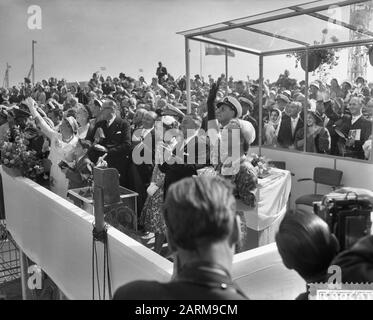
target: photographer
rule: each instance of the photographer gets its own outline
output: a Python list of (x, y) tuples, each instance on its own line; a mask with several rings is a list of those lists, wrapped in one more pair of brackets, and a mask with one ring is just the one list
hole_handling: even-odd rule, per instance
[(352, 248), (341, 253), (333, 260), (332, 265), (338, 265), (341, 269), (342, 279), (342, 283), (373, 283), (373, 235), (370, 235), (363, 238), (358, 241)]

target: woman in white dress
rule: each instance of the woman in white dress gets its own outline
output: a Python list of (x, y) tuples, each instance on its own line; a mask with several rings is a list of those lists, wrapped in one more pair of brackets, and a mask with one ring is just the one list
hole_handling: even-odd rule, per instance
[(88, 133), (88, 131), (93, 129), (92, 124), (91, 126), (90, 120), (92, 116), (90, 109), (81, 104), (78, 104), (77, 112), (76, 115), (76, 119), (79, 126), (78, 129), (78, 134), (79, 138), (84, 139), (85, 139)]
[(37, 125), (50, 141), (50, 149), (49, 160), (51, 161), (50, 178), (51, 191), (66, 199), (67, 196), (68, 186), (68, 181), (64, 173), (59, 166), (60, 161), (72, 162), (73, 158), (73, 151), (78, 141), (78, 137), (77, 133), (78, 127), (76, 120), (72, 117), (68, 117), (63, 119), (58, 132), (52, 129), (40, 115), (37, 110), (35, 101), (29, 97), (26, 101), (32, 115), (37, 121)]

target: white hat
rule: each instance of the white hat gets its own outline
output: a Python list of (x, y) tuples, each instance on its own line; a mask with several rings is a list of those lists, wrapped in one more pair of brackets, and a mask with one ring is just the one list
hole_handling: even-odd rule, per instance
[(236, 113), (235, 117), (239, 119), (242, 115), (242, 107), (239, 101), (235, 98), (231, 96), (227, 96), (217, 103), (217, 106), (218, 108), (222, 106), (222, 105), (226, 105), (233, 109)]

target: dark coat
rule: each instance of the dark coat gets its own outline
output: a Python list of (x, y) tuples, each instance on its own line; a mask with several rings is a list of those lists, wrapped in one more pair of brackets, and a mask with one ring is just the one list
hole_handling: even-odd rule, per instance
[(182, 270), (178, 276), (173, 280), (167, 283), (162, 283), (154, 281), (135, 281), (127, 284), (119, 288), (114, 295), (114, 300), (244, 300), (248, 299), (245, 295), (231, 279), (229, 276), (210, 272), (195, 268), (187, 268)]
[(291, 125), (291, 118), (287, 115), (283, 114), (278, 134), (278, 136), (277, 140), (280, 147), (284, 148), (288, 148), (292, 145), (294, 145), (296, 132), (303, 127), (304, 122), (300, 117), (297, 124), (297, 125), (294, 131), (294, 135), (292, 134)]
[(368, 140), (370, 135), (371, 135), (372, 129), (372, 123), (368, 120), (364, 119), (362, 115), (354, 124), (350, 124), (350, 128), (349, 135), (350, 135), (355, 132), (360, 132), (360, 138), (359, 140), (355, 140), (354, 144), (351, 146), (346, 146), (345, 152), (345, 156), (355, 158), (361, 159), (365, 159), (364, 151), (362, 147), (366, 140)]
[[(117, 169), (120, 175), (120, 182), (121, 186), (127, 186), (128, 178), (128, 169), (130, 162), (131, 150), (131, 131), (129, 123), (125, 120), (117, 116), (112, 123), (109, 128), (106, 121), (101, 121), (97, 123), (94, 128), (93, 133), (94, 134), (98, 128), (102, 128), (105, 136), (100, 143), (102, 145), (108, 149), (107, 156), (105, 159), (107, 161), (108, 167)], [(94, 141), (94, 135), (87, 136), (87, 139)]]
[[(151, 159), (145, 159), (146, 162), (149, 162), (146, 160), (151, 160), (151, 163), (144, 163), (138, 164), (132, 156), (132, 163), (130, 169), (130, 189), (136, 191), (139, 195), (137, 199), (138, 209), (138, 214), (140, 214), (142, 210), (144, 204), (147, 197), (147, 193), (146, 190), (150, 183), (154, 167), (155, 157), (155, 131), (153, 128), (148, 134), (143, 137), (143, 141), (144, 145), (151, 150)], [(140, 152), (140, 156), (143, 160), (145, 152), (143, 148)]]
[[(165, 198), (168, 189), (171, 184), (176, 182), (184, 178), (194, 176), (192, 175), (197, 175), (197, 170), (206, 166), (209, 165), (209, 155), (208, 144), (205, 137), (197, 135), (189, 141), (187, 145), (185, 145), (183, 150), (184, 154), (184, 161), (182, 164), (180, 163), (169, 164), (165, 162), (159, 166), (161, 172), (165, 173), (164, 188), (164, 196)], [(204, 163), (199, 151), (206, 150), (206, 160)], [(177, 146), (174, 150), (174, 154), (176, 154)], [(195, 154), (190, 154), (188, 158), (188, 153), (193, 153)]]

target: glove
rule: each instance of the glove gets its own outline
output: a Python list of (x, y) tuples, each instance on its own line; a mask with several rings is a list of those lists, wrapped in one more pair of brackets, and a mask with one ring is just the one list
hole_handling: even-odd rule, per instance
[(155, 183), (151, 183), (147, 189), (147, 193), (149, 196), (153, 196), (155, 193), (159, 188)]

